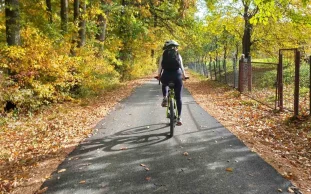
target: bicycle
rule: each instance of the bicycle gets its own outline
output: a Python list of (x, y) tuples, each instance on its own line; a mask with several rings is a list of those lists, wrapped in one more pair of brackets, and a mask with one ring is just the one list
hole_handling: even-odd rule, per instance
[[(168, 93), (168, 102), (166, 110), (166, 117), (169, 118), (170, 122), (169, 121), (170, 131), (170, 137), (173, 137), (174, 133), (174, 129), (176, 125), (176, 121), (179, 115), (178, 114), (176, 101), (175, 97), (175, 93), (174, 88), (175, 84), (173, 82), (169, 82), (168, 85), (169, 88)], [(159, 86), (160, 84), (160, 80), (157, 75), (155, 78), (159, 80)], [(186, 77), (185, 80), (190, 78), (188, 77)]]

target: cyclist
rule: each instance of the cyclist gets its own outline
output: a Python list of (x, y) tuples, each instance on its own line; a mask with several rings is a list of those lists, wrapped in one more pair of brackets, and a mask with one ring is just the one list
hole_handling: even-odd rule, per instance
[[(175, 84), (174, 89), (175, 93), (175, 97), (177, 106), (178, 116), (176, 124), (178, 126), (182, 125), (181, 113), (182, 111), (182, 101), (181, 96), (183, 84), (181, 81), (187, 77), (185, 72), (184, 69), (182, 58), (178, 52), (177, 53), (179, 44), (175, 41), (173, 40), (169, 40), (165, 42), (163, 49), (164, 51), (159, 61), (158, 76), (162, 84), (162, 89), (163, 99), (162, 104), (161, 102), (162, 107), (166, 107), (168, 102), (167, 93), (168, 95), (168, 84), (170, 81), (174, 83)], [(171, 53), (175, 53), (175, 55), (173, 54), (168, 54)], [(172, 52), (170, 51), (175, 50)]]

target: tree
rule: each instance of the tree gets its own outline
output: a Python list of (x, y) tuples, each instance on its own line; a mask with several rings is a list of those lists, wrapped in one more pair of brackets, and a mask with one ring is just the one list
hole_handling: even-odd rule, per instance
[(78, 47), (81, 47), (85, 45), (86, 39), (86, 22), (84, 18), (84, 15), (86, 11), (86, 4), (85, 2), (81, 2), (79, 6), (79, 8), (81, 11), (81, 13), (79, 15), (79, 32), (78, 30), (79, 36)]
[(241, 0), (243, 5), (244, 10), (243, 14), (244, 22), (244, 30), (242, 42), (242, 51), (244, 55), (245, 53), (245, 58), (249, 58), (251, 50), (251, 47), (252, 43), (251, 38), (253, 30), (253, 26), (250, 21), (256, 14), (258, 11), (258, 7), (249, 0)]
[(19, 0), (5, 0), (5, 7), (6, 27), (6, 34), (7, 44), (10, 45), (19, 45), (21, 44), (20, 31), (20, 15), (19, 4)]
[(61, 6), (60, 17), (61, 15), (61, 29), (63, 34), (67, 32), (68, 18), (68, 0), (60, 0)]
[(49, 16), (49, 22), (52, 23), (53, 21), (52, 11), (52, 7), (51, 0), (46, 0), (46, 5), (47, 9), (46, 9)]
[(96, 39), (101, 42), (105, 42), (104, 41), (106, 37), (107, 20), (108, 14), (108, 10), (105, 9), (107, 4), (107, 6), (109, 6), (110, 2), (106, 0), (102, 0), (100, 1), (101, 11), (102, 11), (97, 17), (97, 24), (98, 32), (96, 34)]

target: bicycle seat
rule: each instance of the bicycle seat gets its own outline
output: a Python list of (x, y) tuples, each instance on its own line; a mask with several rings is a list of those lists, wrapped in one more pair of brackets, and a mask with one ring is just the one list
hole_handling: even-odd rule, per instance
[(171, 82), (168, 84), (169, 88), (174, 88), (175, 84), (172, 82)]

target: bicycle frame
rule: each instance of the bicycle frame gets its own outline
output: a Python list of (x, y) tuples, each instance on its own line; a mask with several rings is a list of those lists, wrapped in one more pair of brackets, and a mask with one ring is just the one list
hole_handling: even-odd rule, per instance
[(176, 102), (175, 98), (174, 83), (169, 83), (168, 100), (168, 104), (166, 113), (167, 115), (167, 119), (168, 117), (170, 121), (169, 126), (170, 124), (170, 137), (173, 137), (174, 133), (174, 129), (176, 125), (176, 121), (178, 117), (177, 105)]
[(167, 115), (169, 115), (168, 112), (169, 114), (170, 102), (169, 104), (171, 98), (172, 100), (173, 98), (174, 106), (173, 104), (175, 111), (175, 117), (178, 118), (177, 106), (175, 98), (175, 94), (174, 89), (169, 89), (168, 94), (168, 105), (166, 111)]

